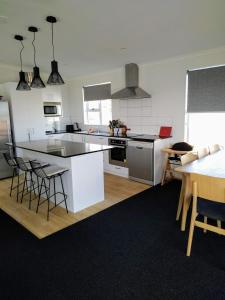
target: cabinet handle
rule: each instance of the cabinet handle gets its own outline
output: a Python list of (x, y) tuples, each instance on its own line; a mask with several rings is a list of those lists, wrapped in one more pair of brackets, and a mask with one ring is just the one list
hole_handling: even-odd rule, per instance
[(137, 146), (135, 147), (138, 149), (143, 149), (143, 147)]
[(114, 167), (117, 169), (122, 169), (119, 167)]

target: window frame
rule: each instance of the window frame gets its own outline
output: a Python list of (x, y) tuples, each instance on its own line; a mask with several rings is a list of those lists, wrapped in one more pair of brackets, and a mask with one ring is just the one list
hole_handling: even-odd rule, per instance
[[(102, 102), (105, 101), (110, 101), (110, 113), (112, 118), (112, 99), (105, 99), (103, 100), (99, 100), (87, 101), (83, 101), (84, 119), (84, 125), (95, 126), (106, 126), (109, 124), (103, 124), (102, 111)], [(89, 113), (92, 112), (98, 112), (99, 114), (99, 124), (97, 124), (89, 123), (89, 119), (88, 114)], [(89, 108), (89, 104), (91, 104), (91, 102), (98, 102), (98, 109), (93, 108)]]

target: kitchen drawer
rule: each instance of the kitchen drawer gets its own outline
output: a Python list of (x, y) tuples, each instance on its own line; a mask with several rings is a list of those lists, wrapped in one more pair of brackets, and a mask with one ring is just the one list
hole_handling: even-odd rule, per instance
[(95, 144), (108, 145), (108, 138), (106, 137), (100, 136), (88, 135), (84, 135), (84, 139), (86, 143), (91, 143)]
[(104, 168), (105, 172), (116, 175), (128, 178), (128, 168), (123, 167), (110, 164), (106, 164), (108, 165), (103, 165), (105, 166)]
[(52, 135), (47, 135), (47, 139), (63, 139), (64, 135), (65, 134), (50, 134)]

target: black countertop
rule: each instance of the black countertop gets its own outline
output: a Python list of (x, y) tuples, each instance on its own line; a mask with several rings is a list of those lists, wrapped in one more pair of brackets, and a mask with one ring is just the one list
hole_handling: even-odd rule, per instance
[(113, 146), (94, 144), (85, 143), (81, 143), (66, 141), (56, 139), (50, 140), (45, 139), (47, 140), (39, 140), (27, 142), (20, 142), (16, 143), (15, 147), (24, 149), (55, 156), (65, 158), (81, 155), (88, 154), (96, 152), (108, 150), (112, 148), (113, 148)]
[[(82, 134), (92, 136), (100, 136), (114, 138), (128, 139), (137, 141), (152, 142), (153, 142), (160, 139), (170, 138), (168, 137), (161, 137), (158, 135), (141, 134), (133, 133), (129, 133), (126, 135), (122, 135), (120, 134), (112, 136), (107, 132), (98, 132), (88, 133), (88, 131), (73, 131), (75, 132), (71, 132), (68, 133), (76, 134)], [(64, 131), (59, 131), (55, 132), (46, 132), (46, 135), (53, 134), (60, 134), (67, 133), (69, 132)]]
[(100, 136), (114, 138), (121, 138), (132, 139), (134, 137), (142, 135), (140, 134), (132, 133), (128, 133), (125, 135), (120, 134), (116, 134), (113, 136), (111, 136), (109, 132), (94, 132), (90, 133), (87, 131), (78, 131), (68, 132), (61, 130), (59, 131), (46, 131), (46, 135), (59, 134), (67, 133), (74, 134), (80, 134), (92, 136)]

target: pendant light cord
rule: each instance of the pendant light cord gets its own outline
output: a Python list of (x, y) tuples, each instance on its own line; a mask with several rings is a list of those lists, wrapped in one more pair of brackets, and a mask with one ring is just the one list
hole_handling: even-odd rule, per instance
[(19, 42), (21, 42), (22, 48), (20, 51), (20, 58), (21, 70), (22, 72), (22, 52), (24, 48), (24, 46), (22, 40)]
[(53, 27), (53, 23), (51, 23), (52, 35), (52, 44), (53, 58), (54, 62), (55, 61), (55, 57), (54, 48), (54, 36)]
[(34, 44), (35, 38), (35, 31), (34, 33), (34, 37), (32, 43), (34, 51), (34, 62), (35, 68), (37, 66), (36, 63), (36, 49)]

